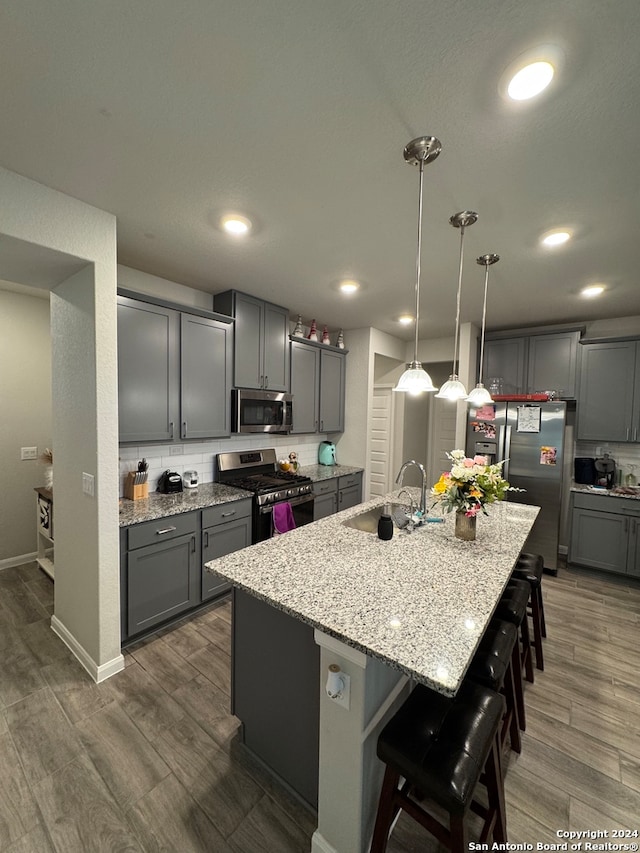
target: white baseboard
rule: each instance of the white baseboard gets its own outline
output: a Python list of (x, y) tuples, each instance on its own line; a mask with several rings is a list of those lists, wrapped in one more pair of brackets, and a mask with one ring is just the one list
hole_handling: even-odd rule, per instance
[(312, 840), (311, 853), (339, 853), (320, 833), (318, 829), (313, 833)]
[(30, 553), (0, 560), (0, 570), (29, 563), (35, 561), (37, 556), (37, 552)]
[(51, 628), (72, 652), (92, 678), (97, 683), (101, 682), (124, 669), (124, 656), (121, 654), (104, 664), (98, 665), (67, 629), (59, 619), (54, 615), (51, 619)]

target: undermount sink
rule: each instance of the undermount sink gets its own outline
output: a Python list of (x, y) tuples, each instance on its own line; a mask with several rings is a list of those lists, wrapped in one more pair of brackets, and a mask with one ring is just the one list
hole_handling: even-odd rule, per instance
[(406, 515), (405, 505), (398, 503), (391, 503), (372, 508), (342, 522), (344, 526), (370, 533), (377, 533), (379, 520), (385, 507), (388, 507), (393, 517), (397, 510), (402, 515)]

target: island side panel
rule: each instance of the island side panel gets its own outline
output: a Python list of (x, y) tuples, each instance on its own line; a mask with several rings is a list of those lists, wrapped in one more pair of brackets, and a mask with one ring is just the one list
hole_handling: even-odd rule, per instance
[(317, 809), (318, 795), (320, 651), (314, 640), (313, 628), (241, 590), (233, 588), (232, 711), (242, 722), (243, 740), (246, 746), (264, 762), (312, 807)]

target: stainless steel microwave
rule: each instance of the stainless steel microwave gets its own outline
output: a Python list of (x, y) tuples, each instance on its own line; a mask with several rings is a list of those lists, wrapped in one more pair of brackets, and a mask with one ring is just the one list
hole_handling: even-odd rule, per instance
[(292, 427), (292, 420), (293, 398), (291, 394), (263, 390), (233, 389), (232, 394), (232, 431), (238, 433), (289, 433)]

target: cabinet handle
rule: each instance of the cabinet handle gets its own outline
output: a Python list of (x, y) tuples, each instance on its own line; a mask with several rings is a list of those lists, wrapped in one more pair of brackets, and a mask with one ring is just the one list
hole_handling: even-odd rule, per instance
[(194, 553), (196, 552), (196, 538), (194, 535), (191, 540), (191, 552)]
[(322, 419), (320, 422), (320, 432), (324, 432), (324, 423)]
[(209, 544), (209, 532), (205, 530), (204, 535), (204, 548), (208, 550)]
[(260, 375), (258, 379), (258, 383), (260, 388), (264, 388), (264, 376), (262, 375)]
[(264, 388), (267, 389), (269, 385), (268, 380), (268, 375), (265, 375), (264, 380)]
[(626, 440), (629, 441), (630, 439), (630, 429), (628, 426), (626, 429)]
[(221, 517), (224, 518), (232, 516), (236, 514), (236, 511), (228, 511), (230, 512), (223, 513), (222, 512)]
[(186, 438), (187, 436), (187, 421), (183, 421), (183, 425), (182, 438)]
[(174, 436), (174, 423), (173, 421), (169, 423), (170, 431), (170, 439), (173, 440)]
[(156, 531), (156, 535), (162, 535), (175, 531), (177, 528), (174, 526), (169, 526), (171, 527), (164, 528)]
[(634, 441), (637, 441), (638, 439), (638, 427), (634, 428)]
[(630, 519), (626, 518), (624, 520), (624, 533), (627, 534), (628, 532), (629, 524), (629, 520)]

